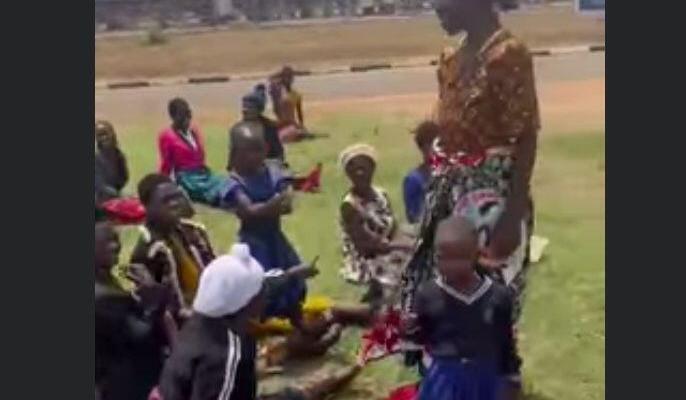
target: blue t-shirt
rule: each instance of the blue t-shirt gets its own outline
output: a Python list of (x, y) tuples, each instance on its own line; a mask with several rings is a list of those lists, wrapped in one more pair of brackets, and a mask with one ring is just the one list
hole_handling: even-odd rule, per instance
[(403, 196), (407, 221), (412, 224), (418, 223), (424, 207), (425, 192), (429, 181), (429, 176), (423, 172), (422, 172), (420, 168), (415, 168), (404, 178), (403, 185)]

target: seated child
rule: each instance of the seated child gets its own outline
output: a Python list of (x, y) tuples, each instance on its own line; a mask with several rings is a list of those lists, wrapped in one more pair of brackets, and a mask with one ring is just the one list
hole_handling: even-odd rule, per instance
[(516, 393), (519, 388), (519, 360), (516, 351), (513, 333), (512, 314), (513, 300), (507, 288), (476, 272), (478, 256), (478, 238), (474, 224), (461, 217), (453, 216), (438, 223), (436, 237), (436, 248), (438, 275), (436, 279), (427, 281), (420, 286), (415, 298), (414, 311), (416, 315), (405, 322), (406, 331), (413, 340), (426, 348), (431, 361), (419, 391), (418, 400), (498, 400)]

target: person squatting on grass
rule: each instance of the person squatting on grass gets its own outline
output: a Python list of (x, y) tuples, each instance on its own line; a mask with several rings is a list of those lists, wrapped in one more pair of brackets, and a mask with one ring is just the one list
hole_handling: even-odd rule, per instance
[(160, 163), (159, 173), (173, 177), (184, 190), (192, 200), (210, 205), (216, 205), (218, 198), (218, 191), (223, 181), (221, 177), (213, 174), (206, 164), (204, 140), (199, 128), (191, 124), (192, 118), (191, 108), (186, 100), (181, 98), (173, 98), (168, 105), (168, 112), (172, 122), (171, 126), (161, 131), (158, 138), (158, 147)]

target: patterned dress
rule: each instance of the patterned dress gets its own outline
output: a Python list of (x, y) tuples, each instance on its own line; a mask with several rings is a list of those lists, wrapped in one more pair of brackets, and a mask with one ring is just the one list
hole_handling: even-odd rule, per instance
[[(537, 131), (540, 126), (532, 58), (526, 47), (506, 30), (498, 30), (484, 45), (477, 54), (471, 68), (465, 68), (465, 49), (462, 41), (457, 48), (446, 50), (441, 57), (438, 71), (439, 95), (436, 116), (441, 132), (435, 150), (432, 178), (427, 192), (426, 207), (415, 252), (403, 276), (402, 306), (407, 310), (412, 309), (412, 299), (421, 282), (435, 278), (433, 242), (437, 222), (453, 213), (465, 216), (474, 222), (480, 232), (480, 246), (488, 246), (493, 228), (504, 209), (509, 194), (514, 165), (514, 149), (521, 135)], [(532, 228), (532, 209), (522, 222), (522, 241), (518, 249), (502, 263), (505, 268), (493, 278), (511, 287), (516, 295), (513, 319), (518, 320), (528, 261), (528, 244)]]
[[(407, 259), (406, 255), (398, 251), (394, 251), (387, 254), (365, 255), (358, 251), (352, 239), (346, 230), (342, 218), (340, 222), (343, 245), (344, 266), (340, 273), (347, 281), (360, 284), (367, 283), (374, 279), (387, 286), (395, 286), (399, 283), (403, 265)], [(365, 201), (349, 191), (344, 198), (343, 203), (351, 205), (362, 217), (363, 223), (368, 230), (391, 241), (396, 231), (396, 223), (387, 194), (382, 189), (374, 188), (374, 198), (370, 201)]]

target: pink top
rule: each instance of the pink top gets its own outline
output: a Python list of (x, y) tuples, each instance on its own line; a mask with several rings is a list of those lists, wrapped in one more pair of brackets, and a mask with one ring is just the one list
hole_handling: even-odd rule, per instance
[(195, 147), (188, 141), (170, 127), (166, 128), (159, 134), (158, 141), (158, 146), (160, 161), (159, 172), (166, 175), (170, 175), (174, 172), (196, 170), (205, 168), (205, 157), (204, 144), (200, 130), (196, 127), (192, 126), (190, 130), (196, 145)]

